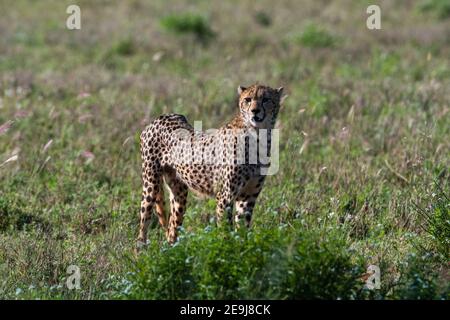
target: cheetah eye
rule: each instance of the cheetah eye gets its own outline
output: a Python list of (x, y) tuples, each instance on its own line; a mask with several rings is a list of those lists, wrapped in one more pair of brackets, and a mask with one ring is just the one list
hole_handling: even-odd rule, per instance
[(247, 103), (247, 104), (251, 102), (252, 99), (248, 97), (243, 100)]

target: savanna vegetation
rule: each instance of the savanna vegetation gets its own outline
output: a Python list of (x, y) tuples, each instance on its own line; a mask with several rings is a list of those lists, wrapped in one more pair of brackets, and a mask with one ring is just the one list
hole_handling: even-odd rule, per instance
[[(207, 299), (218, 298), (319, 299), (449, 299), (450, 199), (450, 10), (447, 0), (376, 1), (382, 11), (382, 30), (366, 29), (366, 7), (375, 1), (220, 1), (51, 1), (2, 0), (0, 10), (0, 299)], [(268, 178), (255, 210), (253, 228), (248, 232), (216, 227), (212, 220), (216, 202), (190, 196), (188, 210), (179, 241), (169, 247), (155, 219), (149, 232), (150, 245), (137, 257), (133, 252), (136, 242), (141, 191), (139, 133), (155, 116), (168, 112), (183, 113), (189, 121), (202, 120), (204, 128), (217, 128), (236, 112), (236, 87), (259, 82), (275, 87), (284, 86), (287, 94), (277, 126), (280, 130), (280, 172)], [(82, 30), (66, 29), (67, 6), (75, 2), (81, 7)], [(372, 291), (364, 287), (368, 265), (380, 266), (381, 287)], [(69, 265), (80, 267), (81, 289), (68, 290), (66, 283)]]

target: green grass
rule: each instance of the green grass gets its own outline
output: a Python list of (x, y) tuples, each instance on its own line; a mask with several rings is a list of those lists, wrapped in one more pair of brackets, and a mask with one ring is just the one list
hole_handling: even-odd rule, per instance
[[(394, 2), (383, 4), (382, 31), (369, 31), (364, 24), (365, 6), (358, 1), (327, 5), (325, 11), (321, 2), (284, 0), (269, 10), (271, 1), (219, 3), (180, 1), (172, 8), (164, 1), (103, 2), (81, 1), (82, 29), (78, 31), (65, 30), (65, 2), (48, 0), (36, 2), (7, 0), (0, 4), (2, 15), (0, 30), (0, 297), (8, 299), (145, 299), (168, 298), (394, 299), (449, 299), (448, 242), (450, 135), (449, 105), (450, 97), (450, 45), (445, 32), (450, 29), (449, 20), (427, 12), (416, 14), (421, 1), (409, 6)], [(233, 116), (236, 87), (258, 81), (275, 87), (284, 86), (287, 96), (279, 116), (280, 140), (280, 171), (268, 179), (255, 208), (253, 227), (249, 233), (217, 228), (211, 223), (216, 202), (190, 196), (179, 243), (170, 248), (154, 218), (149, 231), (150, 246), (137, 258), (133, 253), (138, 230), (141, 187), (140, 173), (139, 132), (154, 118), (165, 112), (183, 113), (190, 121), (203, 120), (203, 128), (216, 128)], [(381, 289), (365, 290), (362, 278), (370, 264), (381, 267)], [(66, 285), (68, 266), (77, 265), (81, 272), (81, 289), (69, 290)]]
[(323, 29), (313, 24), (308, 24), (305, 28), (303, 32), (301, 33), (297, 39), (300, 44), (306, 47), (315, 48), (323, 48), (332, 47), (335, 45), (336, 41), (334, 37), (330, 33)]
[(432, 253), (436, 254), (438, 258), (445, 263), (450, 260), (450, 199), (446, 193), (442, 189), (438, 184), (436, 187), (436, 191), (432, 193), (430, 202), (429, 200), (429, 205), (423, 208), (418, 205), (417, 209), (425, 221), (424, 228), (430, 235), (433, 239), (431, 248), (425, 248), (424, 252)]
[(166, 29), (177, 34), (193, 34), (200, 40), (206, 41), (213, 37), (214, 33), (208, 23), (206, 19), (202, 16), (190, 13), (185, 13), (187, 14), (179, 15), (176, 14), (167, 16), (161, 19), (161, 26)]
[(304, 230), (300, 234), (301, 226), (282, 224), (278, 228), (258, 229), (248, 233), (243, 230), (236, 232), (208, 227), (195, 233), (183, 234), (182, 239), (173, 247), (164, 246), (162, 250), (156, 243), (140, 258), (136, 265), (131, 265), (132, 272), (125, 283), (128, 289), (125, 297), (135, 299), (239, 299), (246, 298), (297, 299), (320, 298), (324, 299), (355, 298), (363, 291), (359, 277), (364, 270), (360, 261), (352, 261), (351, 253), (338, 233), (320, 236), (316, 233)]
[(431, 12), (441, 19), (448, 19), (450, 16), (450, 4), (448, 1), (444, 0), (428, 0), (421, 3), (420, 2), (419, 9), (423, 12)]

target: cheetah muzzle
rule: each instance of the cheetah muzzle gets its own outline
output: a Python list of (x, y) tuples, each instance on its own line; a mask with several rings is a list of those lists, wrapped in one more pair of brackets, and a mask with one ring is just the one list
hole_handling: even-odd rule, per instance
[[(166, 236), (169, 243), (174, 243), (177, 238), (177, 230), (181, 226), (186, 208), (188, 190), (203, 195), (216, 198), (217, 203), (216, 209), (217, 221), (221, 223), (225, 212), (229, 224), (233, 225), (233, 207), (236, 206), (235, 222), (238, 227), (242, 220), (248, 228), (250, 227), (254, 206), (263, 186), (266, 176), (261, 170), (268, 164), (262, 162), (252, 147), (252, 142), (261, 143), (260, 132), (265, 130), (266, 153), (270, 153), (271, 133), (274, 128), (280, 106), (283, 88), (274, 89), (266, 86), (256, 84), (249, 87), (238, 86), (238, 112), (230, 122), (213, 132), (203, 132), (196, 130), (189, 124), (184, 116), (176, 114), (168, 114), (158, 117), (144, 129), (140, 136), (141, 144), (143, 191), (140, 216), (139, 244), (146, 244), (148, 227), (154, 206), (160, 223), (166, 231)], [(168, 223), (164, 210), (163, 180), (169, 192), (170, 204), (170, 215)]]

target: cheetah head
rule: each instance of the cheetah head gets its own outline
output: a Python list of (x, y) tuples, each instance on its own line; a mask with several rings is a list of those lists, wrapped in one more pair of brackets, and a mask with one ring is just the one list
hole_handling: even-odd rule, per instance
[(263, 128), (268, 129), (274, 127), (280, 106), (281, 96), (282, 98), (283, 87), (276, 89), (261, 85), (256, 84), (246, 88), (242, 86), (238, 86), (239, 102), (239, 107), (240, 113), (246, 125), (256, 128)]

